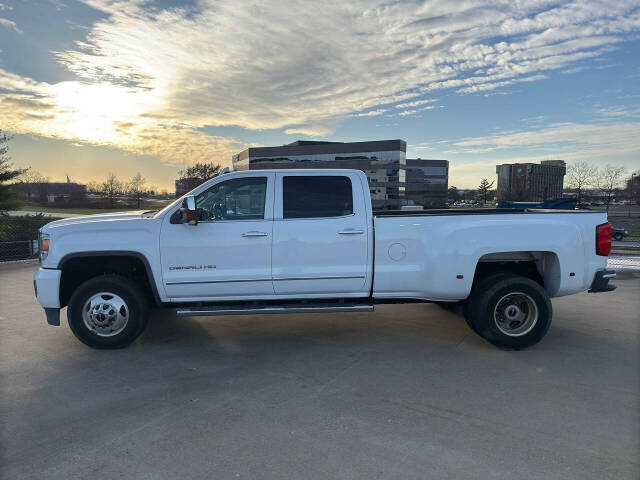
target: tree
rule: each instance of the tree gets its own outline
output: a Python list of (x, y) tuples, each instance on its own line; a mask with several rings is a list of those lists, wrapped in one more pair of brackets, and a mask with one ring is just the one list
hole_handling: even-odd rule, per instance
[(147, 191), (146, 186), (145, 188), (146, 179), (138, 172), (135, 176), (130, 179), (128, 186), (129, 192), (133, 193), (137, 204), (137, 208), (140, 209), (141, 198)]
[(102, 193), (102, 188), (101, 184), (95, 181), (89, 181), (86, 185), (86, 189), (88, 193), (97, 194)]
[(30, 184), (43, 183), (48, 183), (51, 179), (42, 175), (38, 170), (28, 169), (24, 174), (20, 176), (20, 182)]
[(608, 164), (602, 168), (598, 175), (598, 189), (604, 194), (607, 212), (609, 211), (609, 207), (615, 192), (620, 185), (622, 181), (625, 168), (621, 166), (613, 166)]
[(115, 197), (123, 192), (123, 186), (122, 182), (118, 180), (116, 176), (112, 173), (110, 173), (106, 180), (100, 184), (100, 188), (101, 192), (109, 201), (109, 207), (113, 209)]
[(21, 175), (25, 173), (28, 169), (13, 168), (13, 164), (9, 163), (8, 150), (8, 144), (12, 137), (4, 131), (0, 130), (0, 211), (4, 211), (19, 207), (21, 202), (19, 193), (15, 190), (10, 182), (16, 179)]
[(583, 190), (587, 187), (595, 184), (596, 182), (598, 173), (597, 168), (585, 161), (577, 161), (567, 167), (567, 183), (570, 188), (576, 189), (577, 193), (577, 201), (578, 205), (581, 203)]
[(460, 200), (460, 194), (456, 186), (451, 186), (448, 188), (447, 195), (447, 199), (450, 200), (455, 201), (453, 202)]
[(50, 182), (50, 178), (42, 175), (38, 170), (28, 169), (24, 174), (20, 176), (20, 180), (29, 200), (34, 199), (45, 203), (47, 199), (46, 199), (48, 191), (48, 183)]
[(489, 182), (487, 178), (483, 178), (480, 183), (479, 188), (478, 186), (477, 193), (478, 199), (482, 201), (483, 204), (486, 204), (490, 191), (494, 184), (494, 181)]
[(214, 164), (213, 162), (207, 163), (197, 163), (185, 169), (179, 170), (179, 179), (188, 181), (188, 190), (192, 189), (208, 180), (217, 176), (220, 172), (222, 168), (219, 164)]

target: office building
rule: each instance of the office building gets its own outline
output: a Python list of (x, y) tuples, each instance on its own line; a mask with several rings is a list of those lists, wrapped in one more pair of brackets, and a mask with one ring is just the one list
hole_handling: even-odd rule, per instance
[(406, 159), (406, 142), (401, 139), (359, 142), (297, 141), (290, 144), (276, 147), (255, 147), (249, 148), (233, 156), (232, 161), (234, 170), (312, 168), (341, 168), (362, 170), (367, 176), (374, 209), (397, 209), (403, 205), (416, 204), (428, 206), (441, 206), (445, 203), (448, 168), (448, 161), (416, 160)]
[(497, 201), (539, 201), (562, 198), (563, 186), (563, 180), (566, 173), (566, 163), (561, 160), (546, 160), (539, 164), (533, 163), (524, 163), (504, 164), (496, 166), (497, 180)]

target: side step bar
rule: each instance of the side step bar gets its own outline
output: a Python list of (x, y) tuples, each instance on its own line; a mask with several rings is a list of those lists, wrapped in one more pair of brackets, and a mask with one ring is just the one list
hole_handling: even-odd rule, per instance
[(273, 314), (300, 313), (318, 313), (341, 312), (372, 312), (374, 308), (373, 304), (325, 303), (314, 304), (310, 302), (305, 304), (293, 304), (253, 306), (241, 306), (237, 305), (231, 306), (220, 305), (214, 306), (205, 306), (185, 308), (179, 308), (176, 312), (176, 317), (203, 316), (230, 315), (250, 315)]

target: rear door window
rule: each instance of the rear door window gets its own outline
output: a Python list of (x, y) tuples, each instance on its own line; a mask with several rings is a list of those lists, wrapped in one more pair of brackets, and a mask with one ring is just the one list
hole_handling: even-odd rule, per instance
[(345, 176), (284, 176), (283, 181), (283, 218), (320, 218), (345, 216), (353, 214), (353, 201), (352, 186), (350, 178)]

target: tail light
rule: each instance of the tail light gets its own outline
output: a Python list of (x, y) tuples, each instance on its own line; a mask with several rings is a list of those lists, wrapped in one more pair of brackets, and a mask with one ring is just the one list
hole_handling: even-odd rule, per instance
[(596, 226), (596, 251), (597, 255), (606, 256), (610, 255), (611, 247), (611, 233), (612, 231), (610, 223), (607, 223)]

